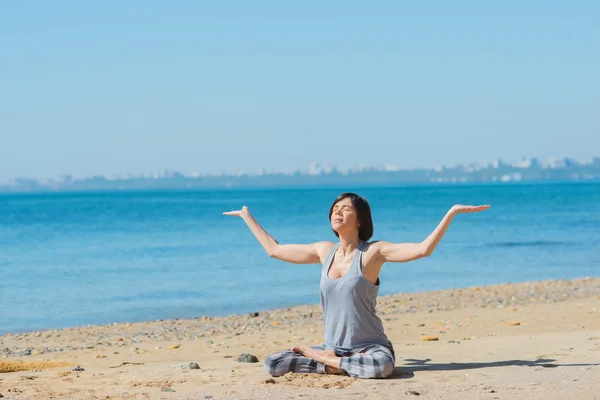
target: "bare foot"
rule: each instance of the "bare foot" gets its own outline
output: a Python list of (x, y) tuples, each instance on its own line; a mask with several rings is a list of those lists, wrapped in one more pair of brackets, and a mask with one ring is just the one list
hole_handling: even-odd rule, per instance
[(325, 371), (328, 374), (342, 374), (345, 372), (340, 369), (336, 367), (332, 366), (326, 364), (332, 358), (337, 356), (333, 350), (317, 350), (310, 347), (304, 346), (294, 346), (291, 350), (303, 356), (314, 360), (320, 363), (325, 364)]
[(334, 350), (330, 349), (328, 350), (324, 350), (323, 353), (330, 356), (334, 357), (338, 357), (337, 356)]
[[(343, 375), (345, 372), (339, 368), (333, 367), (326, 365), (325, 368), (325, 372), (328, 374), (339, 375)], [(329, 349), (324, 351), (325, 354), (330, 356), (333, 357), (337, 357), (337, 355), (334, 350)]]

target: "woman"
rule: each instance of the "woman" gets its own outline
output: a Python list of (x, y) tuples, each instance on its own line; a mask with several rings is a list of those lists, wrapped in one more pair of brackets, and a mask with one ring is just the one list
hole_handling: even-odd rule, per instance
[(382, 323), (376, 313), (376, 299), (379, 287), (379, 273), (383, 264), (387, 262), (406, 262), (431, 255), (456, 214), (483, 211), (490, 206), (474, 206), (456, 205), (451, 208), (434, 231), (422, 243), (392, 243), (381, 241), (369, 242), (373, 234), (373, 226), (369, 204), (365, 199), (355, 193), (343, 193), (335, 200), (329, 210), (329, 217), (333, 233), (340, 239), (338, 244), (326, 241), (303, 245), (295, 244), (280, 244), (261, 227), (245, 206), (241, 210), (228, 212), (223, 214), (241, 217), (246, 223), (270, 257), (298, 264), (321, 263), (322, 267), (320, 286), (324, 322), (325, 340), (321, 346), (300, 346), (268, 356), (265, 361), (265, 367), (272, 376), (280, 376), (289, 372), (302, 373), (345, 374), (359, 378), (386, 378), (392, 374), (395, 364), (395, 354), (392, 344), (385, 335)]

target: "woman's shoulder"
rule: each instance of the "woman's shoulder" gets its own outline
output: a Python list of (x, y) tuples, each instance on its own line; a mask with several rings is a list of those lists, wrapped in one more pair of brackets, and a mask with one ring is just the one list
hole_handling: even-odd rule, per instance
[(380, 247), (387, 242), (380, 240), (370, 240), (372, 241), (367, 241), (363, 242), (363, 249), (361, 249), (365, 252), (375, 252), (379, 251)]
[(322, 241), (314, 243), (315, 246), (320, 247), (330, 248), (334, 246), (335, 244), (334, 242), (330, 241)]
[(324, 263), (327, 257), (334, 247), (336, 243), (329, 241), (323, 241), (321, 242), (317, 242), (313, 244), (319, 256), (321, 263)]
[(374, 247), (376, 247), (382, 242), (379, 240), (373, 240), (369, 241), (363, 241), (363, 247), (366, 249)]

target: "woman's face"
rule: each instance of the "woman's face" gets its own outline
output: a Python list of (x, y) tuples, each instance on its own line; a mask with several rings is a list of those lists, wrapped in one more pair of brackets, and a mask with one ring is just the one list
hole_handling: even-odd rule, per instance
[(358, 223), (356, 211), (350, 198), (344, 198), (335, 204), (331, 216), (331, 223), (332, 229), (338, 233), (347, 232), (354, 230), (358, 230)]

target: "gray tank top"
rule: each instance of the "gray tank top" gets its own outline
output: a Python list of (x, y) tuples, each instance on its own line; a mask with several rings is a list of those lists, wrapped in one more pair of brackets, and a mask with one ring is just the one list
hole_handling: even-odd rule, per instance
[(379, 288), (379, 278), (375, 286), (363, 276), (361, 265), (363, 252), (368, 248), (369, 242), (361, 242), (348, 271), (345, 275), (337, 279), (331, 279), (328, 275), (334, 256), (339, 244), (334, 245), (330, 251), (323, 265), (320, 284), (321, 296), (321, 305), (323, 310), (325, 339), (325, 345), (339, 352), (351, 351), (369, 344), (378, 344), (386, 346), (392, 346), (385, 334), (381, 320), (376, 314), (376, 300)]

